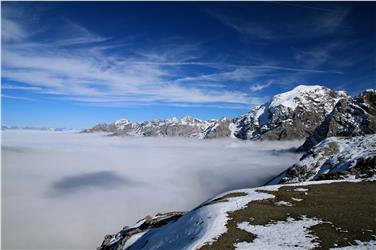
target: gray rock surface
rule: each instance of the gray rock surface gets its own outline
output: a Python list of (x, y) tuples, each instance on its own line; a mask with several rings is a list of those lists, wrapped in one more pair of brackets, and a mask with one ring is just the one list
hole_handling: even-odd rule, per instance
[(375, 90), (367, 90), (357, 97), (349, 97), (339, 100), (333, 110), (325, 119), (314, 131), (305, 142), (298, 150), (301, 151), (305, 151), (311, 148), (315, 145), (328, 137), (337, 136), (355, 136), (376, 133), (376, 94)]

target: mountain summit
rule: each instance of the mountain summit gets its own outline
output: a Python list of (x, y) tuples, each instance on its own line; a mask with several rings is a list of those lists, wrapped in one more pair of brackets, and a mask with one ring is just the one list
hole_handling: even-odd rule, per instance
[(314, 129), (318, 126), (333, 109), (336, 103), (342, 98), (346, 98), (347, 94), (342, 91), (334, 91), (325, 87), (316, 85), (312, 86), (304, 85), (299, 85), (290, 91), (273, 96), (270, 101), (251, 110), (249, 113), (234, 119), (235, 128), (234, 131), (234, 136), (243, 139), (268, 139), (272, 140), (299, 139), (305, 138), (312, 133)]

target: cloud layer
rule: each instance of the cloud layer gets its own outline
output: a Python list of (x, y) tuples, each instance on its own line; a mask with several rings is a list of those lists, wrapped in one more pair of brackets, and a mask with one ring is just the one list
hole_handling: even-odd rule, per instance
[(260, 185), (292, 164), (299, 156), (283, 151), (293, 146), (297, 146), (297, 142), (282, 143), (248, 142), (233, 140), (197, 140), (162, 138), (121, 138), (58, 132), (9, 131), (3, 131), (2, 166), (3, 188), (2, 203), (3, 207), (2, 228), (3, 248), (31, 248), (38, 249), (67, 248), (71, 249), (84, 248), (92, 249), (99, 245), (105, 234), (116, 232), (123, 226), (132, 224), (147, 215), (162, 212), (191, 209), (210, 197), (223, 191), (235, 188), (251, 187)]

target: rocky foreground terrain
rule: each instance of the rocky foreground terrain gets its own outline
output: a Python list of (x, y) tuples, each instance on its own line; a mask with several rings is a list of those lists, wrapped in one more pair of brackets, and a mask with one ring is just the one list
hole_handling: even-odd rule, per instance
[[(305, 142), (299, 149), (302, 154), (301, 159), (261, 187), (229, 191), (212, 198), (188, 212), (175, 212), (148, 217), (129, 227), (125, 227), (118, 233), (106, 236), (98, 250), (113, 249), (376, 249), (376, 141), (375, 128), (376, 92), (369, 89), (357, 97), (351, 97), (342, 92), (336, 92), (320, 86), (298, 86), (293, 90), (273, 97), (270, 102), (255, 108), (247, 114), (231, 121), (225, 119), (221, 120), (221, 129), (215, 125), (217, 121), (213, 120), (210, 126), (205, 127), (207, 132), (214, 128), (218, 130), (214, 137), (222, 137), (223, 129), (228, 125), (227, 136), (243, 139), (260, 139), (279, 140), (301, 138), (307, 138)], [(189, 121), (175, 120), (176, 123), (184, 123), (199, 127), (203, 124), (209, 124), (209, 121), (204, 122), (190, 118)], [(103, 125), (107, 132), (118, 133), (123, 130), (116, 122), (111, 125)], [(199, 138), (210, 138), (206, 135), (200, 134)], [(105, 131), (101, 128), (93, 130)]]
[[(145, 218), (133, 226), (123, 228), (119, 233), (106, 236), (99, 249), (290, 249), (327, 249), (331, 248), (348, 249), (376, 249), (376, 162), (376, 135), (369, 135), (350, 138), (328, 138), (314, 147), (302, 156), (301, 160), (273, 179), (265, 186), (249, 189), (234, 190), (218, 195), (186, 213), (171, 213)], [(282, 183), (278, 185), (271, 184)]]

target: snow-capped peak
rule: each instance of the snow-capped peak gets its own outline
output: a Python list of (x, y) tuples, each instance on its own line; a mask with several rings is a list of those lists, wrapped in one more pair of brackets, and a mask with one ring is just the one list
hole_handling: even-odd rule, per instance
[(131, 122), (127, 119), (125, 117), (124, 119), (120, 119), (114, 122), (116, 123), (114, 123), (115, 125), (122, 124), (127, 124)]
[(201, 123), (202, 123), (202, 121), (191, 116), (186, 116), (184, 117), (180, 120), (181, 124), (186, 125), (197, 125)]
[(293, 110), (298, 106), (299, 102), (303, 102), (307, 101), (308, 97), (317, 97), (319, 98), (326, 95), (331, 91), (327, 88), (319, 85), (299, 85), (290, 91), (286, 92), (276, 95), (273, 97), (269, 106), (270, 108), (274, 108), (278, 106), (284, 106)]
[(365, 89), (367, 90), (363, 91), (363, 95), (365, 93), (376, 93), (376, 89)]
[(318, 85), (300, 85), (289, 91), (276, 95), (268, 102), (254, 108), (247, 114), (235, 119), (233, 129), (234, 136), (239, 138), (256, 139), (291, 139), (304, 138), (310, 134), (325, 118), (333, 109), (339, 100), (349, 97), (344, 91), (334, 91), (326, 87)]
[(194, 121), (194, 118), (191, 116), (186, 116), (182, 118), (181, 121), (184, 122), (190, 122)]
[(121, 119), (114, 122), (115, 127), (119, 129), (124, 129), (125, 126), (132, 125), (132, 122), (127, 119), (123, 118), (125, 119)]

